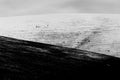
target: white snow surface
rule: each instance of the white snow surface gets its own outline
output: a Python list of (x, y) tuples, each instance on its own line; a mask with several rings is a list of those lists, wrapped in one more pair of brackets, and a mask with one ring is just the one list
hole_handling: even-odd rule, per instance
[(111, 55), (113, 56), (120, 57), (120, 15), (118, 14), (51, 14), (47, 15), (34, 15), (24, 16), (6, 17), (1, 17), (0, 20), (0, 35), (3, 36), (15, 38), (19, 39), (45, 43), (57, 45), (67, 47), (74, 48), (91, 51), (100, 53), (105, 54)]

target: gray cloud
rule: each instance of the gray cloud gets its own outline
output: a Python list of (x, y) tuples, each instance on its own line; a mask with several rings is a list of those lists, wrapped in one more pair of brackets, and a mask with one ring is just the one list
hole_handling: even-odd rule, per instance
[(0, 16), (9, 16), (24, 15), (39, 14), (56, 13), (120, 13), (120, 8), (119, 10), (120, 4), (120, 0), (0, 0)]
[(57, 13), (55, 12), (59, 11), (57, 12), (62, 11), (62, 8), (59, 7), (63, 6), (61, 5), (66, 3), (71, 0), (0, 0), (0, 13), (1, 11), (0, 16), (2, 16), (17, 15), (36, 14), (51, 13)]
[(120, 7), (119, 9), (120, 5), (120, 0), (75, 0), (70, 2), (69, 2), (67, 6), (73, 6), (73, 7), (78, 9), (80, 13), (81, 12), (85, 12), (90, 13), (88, 12), (97, 13), (95, 12), (102, 13), (120, 13)]

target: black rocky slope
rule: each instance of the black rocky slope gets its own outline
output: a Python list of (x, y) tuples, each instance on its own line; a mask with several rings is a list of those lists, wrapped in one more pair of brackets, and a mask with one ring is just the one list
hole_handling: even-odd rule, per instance
[(106, 55), (92, 52), (80, 50), (75, 49), (71, 48), (62, 47), (53, 45), (40, 43), (28, 41), (20, 40), (12, 38), (1, 36), (0, 37), (0, 80), (34, 80), (53, 79), (60, 79), (77, 78), (75, 77), (80, 78), (84, 76), (93, 75), (93, 76), (98, 75), (101, 77), (107, 74), (109, 74), (118, 71), (118, 70), (120, 66), (120, 60), (119, 58)]

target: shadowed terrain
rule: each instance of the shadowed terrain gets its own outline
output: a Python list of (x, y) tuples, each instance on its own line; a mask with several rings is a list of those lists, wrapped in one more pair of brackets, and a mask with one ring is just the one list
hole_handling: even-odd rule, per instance
[(31, 80), (50, 79), (59, 79), (78, 78), (86, 78), (82, 76), (85, 76), (92, 75), (96, 76), (97, 75), (102, 77), (106, 75), (106, 74), (110, 74), (118, 71), (118, 70), (120, 66), (120, 60), (119, 58), (97, 53), (81, 50), (71, 48), (63, 47), (47, 44), (40, 43), (28, 41), (20, 40), (12, 38), (1, 36), (0, 37), (0, 80)]

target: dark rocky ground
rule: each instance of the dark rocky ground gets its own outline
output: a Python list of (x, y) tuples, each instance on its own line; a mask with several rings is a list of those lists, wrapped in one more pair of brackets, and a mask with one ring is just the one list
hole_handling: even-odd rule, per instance
[(98, 53), (90, 52), (82, 50), (79, 50), (71, 48), (63, 47), (47, 44), (40, 43), (28, 41), (20, 40), (2, 36), (0, 36), (0, 80), (34, 80), (53, 79), (63, 79), (76, 78), (78, 79), (85, 78), (83, 79), (88, 78), (89, 75), (91, 75), (91, 78), (98, 76), (98, 78), (105, 76), (109, 74), (113, 74), (119, 72), (120, 62), (120, 58), (110, 56)]

